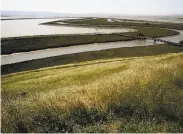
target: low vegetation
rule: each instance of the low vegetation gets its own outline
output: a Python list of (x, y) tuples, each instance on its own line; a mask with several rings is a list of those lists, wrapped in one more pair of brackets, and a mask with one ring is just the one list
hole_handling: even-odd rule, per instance
[(7, 74), (12, 73), (24, 71), (37, 69), (41, 68), (54, 66), (58, 65), (62, 65), (72, 63), (77, 63), (87, 61), (103, 59), (115, 58), (126, 57), (132, 57), (149, 56), (162, 54), (169, 53), (176, 53), (181, 52), (183, 51), (183, 47), (174, 46), (166, 45), (154, 45), (152, 46), (146, 46), (123, 48), (118, 48), (106, 50), (79, 53), (53, 57), (46, 58), (34, 60), (17, 63), (5, 65), (2, 65), (1, 69), (1, 73), (3, 74)]
[(183, 30), (183, 24), (179, 23), (180, 24), (175, 23), (157, 22), (159, 23), (155, 22), (150, 22), (140, 21), (142, 22), (136, 21), (138, 22), (132, 21), (128, 21), (121, 19), (117, 19), (121, 21), (122, 22), (119, 22), (114, 20), (113, 22), (108, 22), (107, 19), (103, 18), (96, 18), (98, 19), (93, 19), (91, 22), (91, 19), (82, 19), (79, 21), (71, 20), (57, 21), (45, 23), (44, 24), (58, 25), (60, 24), (54, 22), (64, 22), (68, 24), (84, 26), (99, 26), (97, 25), (104, 26), (121, 27), (129, 27), (133, 26), (138, 27), (145, 27), (162, 28), (175, 29), (179, 30)]
[[(42, 36), (28, 37), (8, 38), (2, 39), (1, 46), (1, 53), (4, 54), (8, 54), (20, 52), (26, 52), (36, 50), (38, 50), (50, 48), (65, 47), (69, 46), (86, 44), (95, 43), (101, 43), (117, 41), (127, 41), (132, 40), (135, 38), (126, 37), (121, 35), (109, 34), (103, 34), (101, 35), (60, 35)], [(128, 35), (136, 35), (139, 33), (134, 32), (131, 33), (125, 33)]]
[(2, 124), (1, 131), (4, 132), (38, 132), (36, 133), (44, 132), (183, 132), (183, 53), (174, 54), (176, 53), (156, 56), (127, 58), (117, 58), (105, 60), (101, 60), (79, 63), (78, 65), (72, 64), (50, 68), (46, 68), (38, 70), (2, 76), (2, 89), (1, 93), (2, 97), (2, 105), (1, 109), (2, 119)]
[(180, 44), (183, 46), (183, 40), (179, 42), (181, 43)]

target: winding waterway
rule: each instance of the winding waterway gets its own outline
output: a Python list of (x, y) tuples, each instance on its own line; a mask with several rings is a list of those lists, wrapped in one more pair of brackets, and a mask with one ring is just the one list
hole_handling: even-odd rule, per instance
[[(90, 44), (73, 46), (67, 47), (56, 48), (50, 49), (41, 50), (28, 52), (19, 53), (7, 55), (2, 55), (1, 58), (1, 65), (10, 64), (20, 62), (27, 61), (35, 59), (39, 59), (49, 57), (63, 55), (71, 54), (76, 53), (92, 51), (96, 51), (109, 49), (114, 48), (130, 47), (143, 46), (147, 46), (154, 45), (154, 42), (150, 40), (146, 40), (138, 41), (140, 40), (135, 40), (133, 41), (118, 42), (100, 43)], [(178, 35), (165, 37), (161, 38), (161, 39), (174, 42), (178, 42), (182, 40), (183, 40), (183, 30), (182, 30), (177, 31), (181, 34)], [(160, 42), (156, 42), (156, 44), (161, 44)], [(44, 22), (46, 21), (44, 20), (43, 20)], [(58, 28), (57, 26), (58, 30), (60, 27)], [(62, 27), (61, 28), (62, 30)]]
[[(160, 39), (172, 42), (178, 43), (183, 40), (183, 30), (175, 30), (180, 33), (178, 34), (180, 35), (169, 36), (160, 38)], [(172, 30), (173, 30), (173, 29), (172, 28)]]
[(114, 48), (129, 47), (142, 46), (146, 46), (153, 45), (153, 42), (150, 40), (146, 41), (142, 41), (136, 40), (134, 41), (117, 42), (103, 43), (99, 43), (91, 44), (81, 45), (66, 47), (57, 48), (41, 50), (28, 52), (20, 53), (13, 54), (7, 55), (2, 56), (2, 65), (7, 64), (15, 63), (19, 62), (26, 61), (34, 59), (38, 59), (55, 56), (70, 54), (83, 52), (94, 51), (104, 50)]

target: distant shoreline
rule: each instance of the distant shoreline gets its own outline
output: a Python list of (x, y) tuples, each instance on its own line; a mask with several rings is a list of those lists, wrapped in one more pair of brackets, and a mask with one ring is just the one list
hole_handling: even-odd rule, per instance
[[(20, 20), (33, 19), (54, 19), (67, 18), (79, 18), (77, 17), (52, 17), (44, 18), (46, 17), (42, 18), (41, 17), (37, 18), (33, 18), (27, 17), (29, 18), (4, 18), (6, 19), (1, 18), (1, 21), (8, 20)], [(82, 18), (81, 16), (80, 18)]]

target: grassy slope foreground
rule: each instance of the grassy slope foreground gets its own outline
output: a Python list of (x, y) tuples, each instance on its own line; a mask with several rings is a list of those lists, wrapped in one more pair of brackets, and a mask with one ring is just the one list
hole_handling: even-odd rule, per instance
[(2, 76), (2, 128), (1, 132), (183, 132), (183, 53), (173, 54), (168, 54), (156, 56), (133, 58), (117, 58), (109, 60), (102, 60), (79, 63), (77, 66), (72, 64), (68, 65), (42, 69), (33, 71), (14, 74), (10, 75)]

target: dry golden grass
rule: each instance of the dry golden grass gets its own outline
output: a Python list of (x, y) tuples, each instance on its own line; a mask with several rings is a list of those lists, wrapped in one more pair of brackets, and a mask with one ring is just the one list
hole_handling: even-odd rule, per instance
[[(169, 54), (165, 55), (136, 58), (121, 58), (110, 60), (101, 60), (71, 65), (61, 66), (20, 73), (4, 76), (2, 78), (2, 131), (5, 132), (104, 132), (182, 132), (183, 128), (181, 122), (183, 122), (183, 53), (177, 54)], [(109, 129), (105, 129), (107, 125)]]

